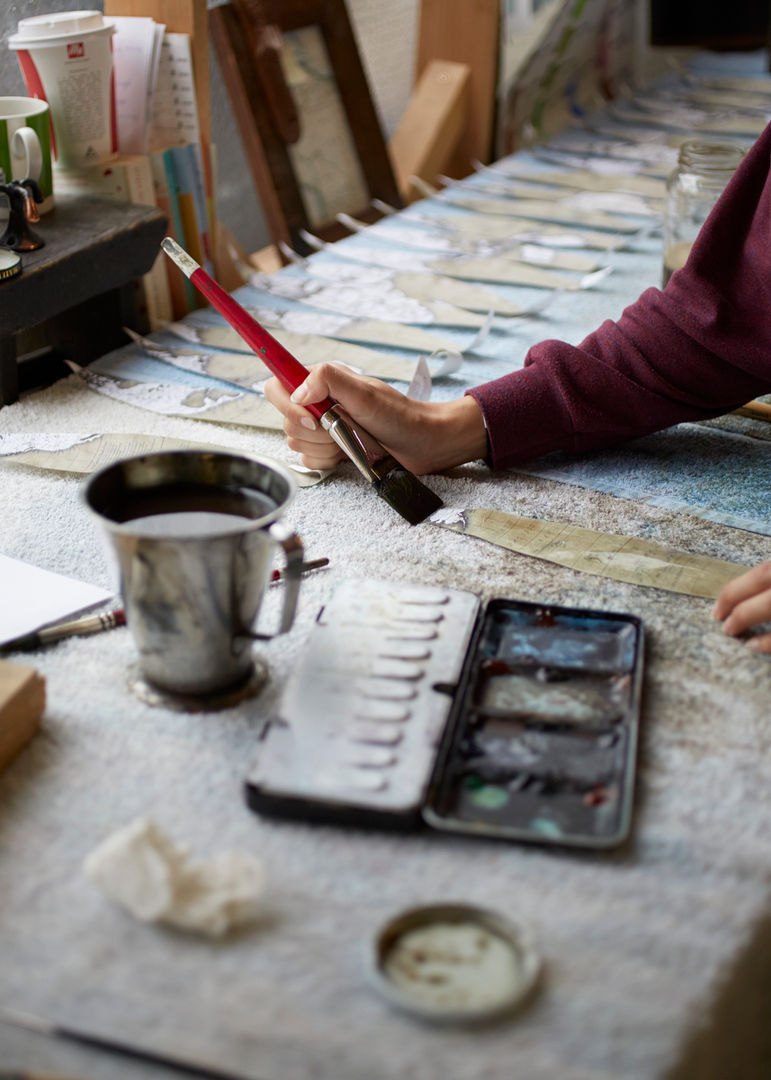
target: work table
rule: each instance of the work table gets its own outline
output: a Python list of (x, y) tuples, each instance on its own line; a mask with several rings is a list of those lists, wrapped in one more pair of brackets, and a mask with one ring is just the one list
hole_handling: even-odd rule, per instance
[[(257, 647), (271, 673), (261, 695), (219, 713), (181, 713), (145, 705), (127, 687), (136, 656), (127, 629), (62, 642), (26, 658), (47, 678), (48, 704), (41, 732), (0, 777), (0, 1002), (64, 1025), (160, 1052), (201, 1060), (249, 1080), (462, 1080), (718, 1080), (766, 1077), (771, 1057), (765, 1003), (771, 988), (769, 829), (771, 825), (771, 659), (726, 636), (710, 616), (711, 601), (582, 573), (425, 523), (410, 528), (367, 488), (351, 465), (343, 465), (330, 479), (299, 491), (287, 515), (311, 557), (328, 556), (329, 567), (303, 580), (297, 623), (289, 634)], [(635, 815), (629, 843), (609, 853), (579, 852), (418, 831), (405, 834), (263, 818), (246, 808), (242, 784), (262, 731), (322, 605), (337, 581), (356, 577), (441, 585), (475, 593), (634, 614), (643, 620), (647, 641)], [(604, 456), (615, 490), (519, 470), (494, 475), (480, 462), (428, 480), (449, 508), (484, 507), (636, 537), (749, 566), (771, 557), (771, 535), (709, 519), (715, 508), (696, 506), (708, 472), (709, 429), (685, 429), (639, 441), (625, 457)], [(396, 1011), (369, 986), (365, 954), (382, 922), (412, 904), (462, 900), (501, 911), (532, 929), (545, 962), (541, 984), (523, 1011), (480, 1029), (433, 1027)], [(136, 921), (103, 897), (83, 874), (83, 860), (105, 836), (142, 816), (151, 817), (176, 842), (202, 858), (235, 847), (261, 859), (266, 881), (263, 918), (219, 942)], [(2, 552), (109, 588), (113, 582), (96, 526), (83, 507), (80, 476), (3, 462), (1, 472)], [(520, 361), (528, 345), (549, 336), (577, 341), (604, 318), (615, 316), (661, 273), (660, 236), (648, 235), (607, 257), (614, 271), (594, 289), (556, 296), (540, 318), (509, 321), (433, 391), (448, 398)], [(155, 415), (92, 393), (73, 375), (0, 411), (0, 432), (62, 431), (162, 434), (291, 460), (279, 433)], [(164, 1080), (169, 1070), (0, 1025), (0, 1058), (9, 1068), (106, 1080)], [(638, 495), (618, 484), (649, 474), (691, 475), (690, 506), (659, 500), (660, 480)], [(277, 611), (280, 587), (268, 591), (268, 617)]]

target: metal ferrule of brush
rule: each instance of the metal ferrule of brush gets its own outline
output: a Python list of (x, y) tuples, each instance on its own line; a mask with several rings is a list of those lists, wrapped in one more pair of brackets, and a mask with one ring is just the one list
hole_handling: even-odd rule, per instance
[(375, 438), (353, 420), (340, 405), (334, 405), (321, 416), (320, 423), (346, 455), (351, 459), (369, 483), (375, 483), (384, 479), (398, 463)]

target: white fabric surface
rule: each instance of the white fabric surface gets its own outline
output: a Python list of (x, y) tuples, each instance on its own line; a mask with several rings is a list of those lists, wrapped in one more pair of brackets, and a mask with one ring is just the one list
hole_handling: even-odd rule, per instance
[[(297, 623), (291, 634), (259, 647), (272, 675), (261, 696), (222, 713), (185, 714), (145, 706), (127, 688), (135, 653), (127, 629), (65, 642), (27, 657), (47, 679), (48, 703), (41, 732), (0, 778), (0, 1003), (121, 1041), (204, 1060), (254, 1080), (438, 1080), (713, 1080), (766, 1078), (771, 1058), (766, 1008), (771, 982), (769, 827), (771, 823), (771, 661), (724, 635), (709, 617), (710, 602), (608, 581), (523, 557), (427, 524), (409, 528), (345, 465), (332, 479), (299, 492), (289, 514), (311, 557), (329, 556), (331, 566), (304, 581)], [(398, 835), (262, 819), (245, 808), (241, 786), (262, 727), (322, 602), (339, 579), (351, 576), (434, 583), (500, 596), (630, 612), (643, 618), (648, 639), (636, 815), (629, 847), (610, 855), (580, 854), (430, 834)], [(540, 991), (522, 1015), (481, 1030), (434, 1029), (393, 1011), (368, 985), (364, 959), (374, 930), (408, 904), (454, 899), (490, 905), (531, 926), (542, 948), (546, 970)], [(141, 815), (152, 816), (162, 829), (205, 859), (229, 847), (252, 852), (266, 868), (265, 918), (222, 942), (201, 942), (166, 927), (142, 925), (103, 898), (81, 871), (84, 857), (106, 836)], [(490, 507), (637, 536), (748, 565), (771, 556), (771, 539), (653, 506), (525, 475), (492, 476), (480, 463), (429, 481), (450, 507)], [(107, 587), (111, 582), (98, 531), (82, 505), (78, 477), (0, 463), (0, 552)], [(161, 433), (286, 457), (279, 435), (160, 417), (98, 397), (72, 377), (0, 411), (0, 431), (117, 431)], [(576, 341), (604, 317), (614, 317), (657, 273), (656, 239), (644, 251), (614, 254), (615, 273), (596, 291), (555, 300), (543, 319), (514, 325), (496, 343), (495, 364), (470, 357), (463, 376), (437, 388), (446, 397), (520, 359), (528, 342), (552, 335)], [(4, 1066), (71, 1075), (163, 1080), (167, 1071), (0, 1026), (0, 1061)], [(281, 592), (272, 589), (266, 615), (274, 614)]]
[[(179, 714), (143, 705), (126, 687), (134, 653), (127, 629), (60, 643), (29, 658), (47, 678), (49, 699), (41, 733), (0, 778), (1, 1003), (130, 1041), (200, 1057), (265, 1080), (307, 1077), (469, 1077), (587, 1080), (661, 1076), (677, 1060), (690, 1028), (700, 1023), (767, 908), (771, 662), (723, 635), (709, 617), (709, 602), (610, 582), (528, 559), (427, 524), (410, 529), (346, 467), (327, 482), (299, 492), (290, 514), (310, 557), (329, 555), (331, 567), (306, 579), (296, 629), (259, 649), (273, 675), (261, 697), (219, 714)], [(630, 849), (614, 855), (568, 855), (541, 849), (425, 834), (401, 836), (260, 819), (245, 807), (240, 787), (265, 717), (324, 597), (344, 575), (432, 582), (500, 595), (633, 612), (643, 617), (649, 638), (636, 820)], [(405, 905), (450, 897), (500, 908), (533, 927), (546, 957), (545, 983), (530, 1008), (514, 1020), (480, 1032), (432, 1030), (394, 1012), (367, 986), (365, 947), (379, 923)], [(104, 900), (80, 871), (83, 859), (106, 835), (144, 813), (204, 858), (228, 847), (250, 850), (265, 864), (265, 921), (224, 943), (199, 945), (172, 931), (140, 925)], [(639, 535), (707, 554), (749, 562), (771, 555), (771, 539), (528, 476), (493, 477), (479, 464), (430, 481), (449, 505), (495, 507)], [(3, 552), (107, 587), (109, 577), (98, 531), (83, 507), (78, 477), (4, 464), (0, 476)], [(121, 430), (158, 432), (286, 455), (277, 434), (218, 430), (194, 421), (166, 421), (93, 395), (72, 377), (2, 410), (2, 430)], [(12, 1064), (122, 1076), (126, 1063), (80, 1050), (0, 1027), (0, 1045)], [(736, 1035), (721, 1031), (719, 1018), (711, 1026), (718, 1047), (737, 1055)], [(751, 1014), (753, 986), (745, 979), (735, 992)], [(758, 1051), (757, 1030), (741, 1036), (750, 1062)], [(145, 1065), (126, 1075), (162, 1076)]]

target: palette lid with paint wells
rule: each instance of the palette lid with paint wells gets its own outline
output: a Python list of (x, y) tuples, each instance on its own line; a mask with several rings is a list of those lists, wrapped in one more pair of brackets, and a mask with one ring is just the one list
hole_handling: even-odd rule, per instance
[(498, 598), (484, 605), (474, 593), (432, 586), (367, 580), (342, 582), (321, 610), (259, 747), (245, 786), (248, 805), (263, 814), (357, 825), (399, 828), (427, 827), (469, 835), (597, 849), (616, 846), (627, 838), (631, 825), (643, 662), (643, 625), (637, 616)]

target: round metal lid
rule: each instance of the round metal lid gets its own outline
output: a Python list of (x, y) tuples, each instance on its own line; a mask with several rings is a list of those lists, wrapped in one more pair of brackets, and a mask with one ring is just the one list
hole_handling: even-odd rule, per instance
[(369, 975), (376, 988), (394, 1005), (426, 1020), (442, 1023), (465, 1023), (485, 1021), (512, 1011), (524, 1002), (535, 986), (541, 969), (541, 959), (529, 932), (497, 912), (468, 904), (446, 903), (408, 909), (391, 919), (377, 932), (373, 941), (368, 966)]
[(0, 282), (15, 277), (20, 273), (22, 268), (20, 256), (15, 252), (4, 248), (0, 248)]

